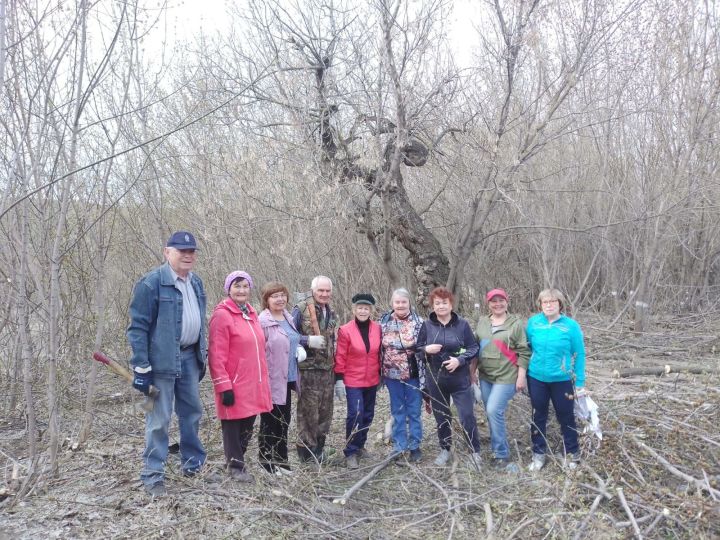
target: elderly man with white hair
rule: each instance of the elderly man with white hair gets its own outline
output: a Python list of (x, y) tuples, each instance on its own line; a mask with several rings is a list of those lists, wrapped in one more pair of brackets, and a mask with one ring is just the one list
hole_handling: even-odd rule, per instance
[(163, 252), (166, 263), (145, 274), (135, 285), (129, 309), (130, 321), (126, 336), (132, 349), (133, 386), (148, 396), (152, 385), (160, 391), (153, 408), (146, 416), (145, 446), (141, 479), (148, 494), (155, 498), (167, 495), (165, 484), (165, 465), (168, 454), (168, 433), (173, 409), (178, 419), (182, 473), (186, 476), (194, 476), (200, 471), (206, 459), (206, 452), (198, 434), (203, 409), (199, 391), (199, 382), (204, 377), (206, 369), (207, 345), (205, 324), (206, 298), (202, 280), (192, 271), (198, 256), (196, 239), (189, 231), (178, 231), (171, 235)]
[[(326, 438), (329, 432), (333, 413), (333, 404), (335, 381), (334, 371), (335, 331), (338, 319), (329, 304), (332, 296), (332, 282), (327, 276), (316, 276), (311, 282), (311, 295), (294, 306), (292, 314), (295, 326), (301, 334), (300, 344), (307, 349), (307, 359), (299, 365), (302, 376), (302, 390), (298, 397), (296, 416), (298, 433), (297, 448), (298, 455), (301, 461), (321, 463), (326, 460), (326, 454), (324, 450)], [(338, 388), (338, 393), (342, 393), (343, 388)]]

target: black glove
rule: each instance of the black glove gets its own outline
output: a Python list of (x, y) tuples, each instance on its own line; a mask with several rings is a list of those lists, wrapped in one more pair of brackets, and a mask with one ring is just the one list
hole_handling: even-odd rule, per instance
[(151, 369), (145, 373), (141, 373), (137, 371), (134, 371), (134, 376), (132, 386), (147, 396), (149, 393), (150, 387), (154, 381), (153, 373)]
[(222, 393), (222, 402), (223, 406), (229, 407), (235, 404), (235, 398), (233, 390), (227, 390), (223, 392)]
[(206, 374), (207, 367), (207, 363), (204, 362), (200, 364), (199, 376), (198, 381), (202, 381)]

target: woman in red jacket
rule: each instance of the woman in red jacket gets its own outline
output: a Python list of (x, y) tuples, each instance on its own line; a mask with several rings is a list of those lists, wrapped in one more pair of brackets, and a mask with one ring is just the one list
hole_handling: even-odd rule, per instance
[(244, 456), (251, 438), (256, 415), (272, 410), (272, 405), (265, 351), (265, 338), (256, 312), (248, 302), (253, 279), (244, 271), (234, 271), (226, 277), (224, 287), (228, 297), (215, 307), (209, 325), (208, 361), (214, 387), (217, 412), (222, 424), (223, 444), (229, 474), (233, 479), (243, 482), (254, 482), (254, 477), (246, 471)]
[(335, 361), (335, 371), (337, 379), (335, 392), (337, 397), (345, 396), (347, 400), (346, 433), (346, 447), (344, 451), (347, 467), (351, 469), (358, 469), (360, 456), (370, 457), (364, 448), (368, 431), (374, 416), (377, 386), (380, 380), (381, 327), (377, 322), (370, 320), (375, 302), (374, 296), (360, 293), (352, 297), (354, 319), (339, 328)]

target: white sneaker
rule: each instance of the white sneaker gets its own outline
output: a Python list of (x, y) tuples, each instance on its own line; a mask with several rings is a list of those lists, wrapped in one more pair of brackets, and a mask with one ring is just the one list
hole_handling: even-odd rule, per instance
[(440, 466), (445, 466), (451, 458), (451, 454), (450, 450), (444, 449), (443, 448), (437, 457), (434, 462), (435, 465)]
[(480, 471), (481, 470), (482, 462), (481, 454), (479, 453), (473, 453), (471, 456), (471, 462), (478, 471)]
[(545, 454), (539, 454), (533, 453), (532, 461), (528, 468), (530, 472), (535, 472), (540, 470), (544, 467), (546, 460)]
[(580, 464), (581, 459), (579, 451), (576, 453), (567, 454), (565, 458), (565, 467), (570, 470), (574, 470), (578, 468)]

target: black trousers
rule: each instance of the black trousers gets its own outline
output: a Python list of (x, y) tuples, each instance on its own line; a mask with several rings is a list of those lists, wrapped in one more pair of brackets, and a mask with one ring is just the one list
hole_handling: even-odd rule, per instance
[(438, 428), (438, 435), (440, 447), (447, 450), (451, 449), (452, 435), (452, 421), (451, 398), (457, 409), (460, 422), (464, 430), (465, 440), (473, 453), (481, 452), (476, 418), (474, 412), (474, 398), (471, 386), (469, 372), (461, 370), (451, 374), (445, 373), (443, 377), (438, 373), (429, 370), (426, 375), (427, 388), (432, 401), (432, 409)]
[(256, 415), (253, 416), (241, 419), (233, 420), (221, 420), (224, 451), (228, 467), (245, 471), (245, 454), (251, 439)]
[(259, 436), (259, 459), (262, 466), (267, 470), (273, 472), (276, 466), (287, 468), (288, 458), (288, 431), (291, 418), (291, 390), (295, 388), (295, 382), (289, 382), (287, 386), (286, 403), (283, 405), (273, 404), (273, 408), (270, 412), (262, 413), (261, 418)]

